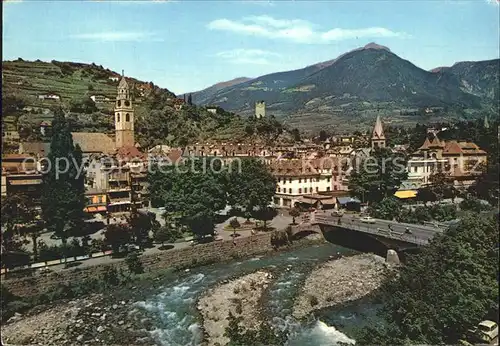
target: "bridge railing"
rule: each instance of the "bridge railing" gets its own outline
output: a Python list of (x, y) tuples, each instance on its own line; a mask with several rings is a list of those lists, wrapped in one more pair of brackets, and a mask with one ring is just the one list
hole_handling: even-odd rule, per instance
[(347, 222), (343, 222), (340, 224), (334, 221), (323, 216), (317, 215), (314, 220), (314, 223), (324, 224), (329, 225), (342, 227), (352, 229), (360, 232), (367, 233), (380, 236), (391, 239), (395, 239), (411, 243), (420, 245), (424, 245), (428, 244), (428, 240), (419, 238), (417, 236), (400, 232), (391, 231), (366, 224), (366, 226), (361, 226)]

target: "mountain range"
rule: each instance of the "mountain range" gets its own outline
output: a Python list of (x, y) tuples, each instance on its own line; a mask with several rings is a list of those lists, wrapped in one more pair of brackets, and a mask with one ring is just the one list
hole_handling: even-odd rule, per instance
[[(494, 114), (499, 100), (499, 59), (474, 62), (460, 62), (450, 67), (443, 67), (428, 71), (422, 69), (396, 55), (389, 48), (373, 43), (343, 54), (335, 59), (319, 63), (297, 70), (273, 73), (248, 80), (247, 78), (237, 79), (225, 83), (220, 83), (199, 92), (192, 93), (194, 103), (202, 105), (216, 105), (230, 111), (245, 115), (253, 114), (255, 101), (266, 101), (266, 114), (272, 114), (291, 123), (322, 126), (335, 120), (357, 118), (361, 121), (368, 119), (372, 120), (376, 112), (389, 117), (396, 121), (421, 121), (415, 116), (426, 114), (425, 109), (437, 109), (441, 117), (462, 118), (485, 112)], [(416, 115), (409, 120), (408, 115)]]

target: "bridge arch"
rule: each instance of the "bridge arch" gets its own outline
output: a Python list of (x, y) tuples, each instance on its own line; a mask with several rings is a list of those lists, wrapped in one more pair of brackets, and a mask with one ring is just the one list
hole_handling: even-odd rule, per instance
[(331, 226), (320, 226), (324, 237), (327, 241), (340, 246), (352, 249), (357, 251), (374, 253), (385, 258), (389, 249), (393, 249), (393, 247), (380, 239), (370, 234), (359, 232), (352, 232), (352, 231), (341, 227)]

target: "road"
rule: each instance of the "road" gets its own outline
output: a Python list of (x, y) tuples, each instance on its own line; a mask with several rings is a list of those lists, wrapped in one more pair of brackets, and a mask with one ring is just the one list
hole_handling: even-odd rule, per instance
[[(91, 258), (81, 261), (77, 268), (82, 268), (109, 263), (115, 263), (123, 260), (123, 258), (113, 258), (110, 256), (104, 256), (102, 257)], [(287, 212), (280, 213), (272, 220), (268, 222), (268, 225), (277, 229), (283, 229), (291, 223), (292, 219)], [(233, 232), (224, 230), (224, 227), (229, 224), (231, 218), (224, 222), (216, 225), (215, 230), (217, 239), (222, 240), (231, 240)], [(159, 250), (159, 243), (155, 247), (143, 250), (145, 251), (141, 255), (159, 254), (170, 250)], [(62, 242), (58, 239), (49, 238), (52, 233), (44, 233), (41, 239), (42, 239), (49, 244), (59, 244)], [(180, 249), (191, 246), (190, 238), (188, 240), (179, 242), (172, 244), (174, 249)], [(54, 271), (61, 271), (68, 270), (64, 264), (50, 265), (50, 269)], [(251, 235), (251, 230), (242, 230), (237, 232), (237, 237), (247, 237)], [(91, 238), (100, 239), (104, 239), (104, 229), (91, 235)], [(238, 220), (242, 225), (245, 220), (244, 218), (238, 217)], [(31, 250), (31, 242), (25, 246)], [(116, 223), (123, 222), (118, 219), (117, 218)], [(250, 219), (255, 222), (257, 220)], [(110, 223), (114, 223), (112, 219)]]
[[(417, 243), (425, 243), (437, 233), (442, 232), (442, 229), (434, 227), (416, 224), (398, 223), (400, 222), (378, 219), (374, 219), (375, 223), (365, 223), (360, 220), (360, 216), (355, 214), (344, 214), (341, 218), (341, 224), (343, 227), (355, 229), (355, 230), (372, 234), (375, 233), (379, 234), (388, 238), (401, 239), (401, 234), (405, 238), (403, 239)], [(310, 223), (318, 223), (332, 225), (338, 225), (339, 218), (331, 216), (328, 211), (320, 211), (316, 213), (315, 220)], [(404, 233), (408, 227), (411, 233), (411, 234)]]

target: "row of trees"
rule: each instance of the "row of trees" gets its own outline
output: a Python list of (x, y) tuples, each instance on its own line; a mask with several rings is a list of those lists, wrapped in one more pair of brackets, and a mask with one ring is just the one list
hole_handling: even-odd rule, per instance
[(229, 205), (235, 209), (241, 210), (248, 219), (256, 209), (260, 212), (258, 217), (265, 221), (270, 218), (271, 212), (268, 207), (276, 189), (276, 180), (261, 162), (252, 158), (247, 158), (230, 163), (223, 167), (220, 160), (204, 159), (189, 159), (184, 162), (161, 167), (155, 167), (149, 175), (149, 179), (152, 205), (165, 207), (166, 211), (164, 216), (167, 225), (181, 229), (191, 230), (195, 236), (202, 236), (213, 233), (216, 213)]

